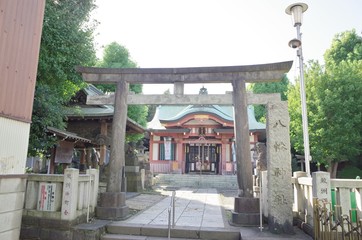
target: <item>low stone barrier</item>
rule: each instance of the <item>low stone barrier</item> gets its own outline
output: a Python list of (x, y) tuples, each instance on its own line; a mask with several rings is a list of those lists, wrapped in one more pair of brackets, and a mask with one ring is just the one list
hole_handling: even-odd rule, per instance
[[(337, 205), (341, 215), (350, 215), (350, 210), (355, 209), (358, 216), (362, 216), (362, 180), (356, 179), (329, 179), (329, 173), (323, 172), (317, 172), (313, 173), (313, 177), (307, 177), (306, 172), (294, 172), (293, 176), (291, 179), (291, 184), (294, 190), (293, 199), (294, 197), (293, 206), (293, 215), (294, 219), (308, 234), (313, 235), (314, 218), (313, 213), (314, 210), (313, 205), (313, 199), (324, 199), (331, 204), (333, 210)], [(266, 180), (267, 171), (263, 172), (262, 199), (263, 216), (268, 217), (268, 199), (267, 194), (268, 190)]]
[(25, 195), (25, 206), (23, 211), (22, 226), (20, 239), (72, 239), (72, 227), (77, 224), (87, 222), (93, 216), (97, 202), (97, 198), (99, 181), (99, 172), (96, 168), (87, 170), (86, 174), (80, 174), (78, 169), (67, 168), (63, 174), (52, 175), (46, 174), (29, 174), (27, 184)]

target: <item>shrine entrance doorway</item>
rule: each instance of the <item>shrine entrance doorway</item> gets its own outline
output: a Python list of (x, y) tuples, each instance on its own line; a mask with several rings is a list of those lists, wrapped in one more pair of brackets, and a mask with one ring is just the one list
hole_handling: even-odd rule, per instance
[(199, 143), (191, 143), (186, 145), (186, 164), (185, 169), (187, 173), (213, 174), (219, 174), (219, 168), (220, 154), (221, 144)]

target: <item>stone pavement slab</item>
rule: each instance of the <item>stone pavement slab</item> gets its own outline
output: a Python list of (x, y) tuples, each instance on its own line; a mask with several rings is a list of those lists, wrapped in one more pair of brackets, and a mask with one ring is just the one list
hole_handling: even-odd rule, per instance
[[(240, 230), (240, 235), (243, 240), (250, 239), (268, 240), (281, 239), (290, 239), (311, 240), (312, 238), (295, 226), (296, 235), (280, 235), (274, 234), (268, 231), (267, 227), (261, 232), (258, 227), (236, 227), (230, 226), (225, 218), (225, 211), (229, 211), (233, 209), (233, 203), (235, 194), (234, 190), (223, 189), (219, 191), (215, 189), (204, 189), (182, 188), (176, 190), (175, 213), (176, 229), (181, 228), (188, 229), (191, 235), (190, 229), (199, 229), (200, 233), (202, 229), (221, 229)], [(142, 210), (139, 213), (124, 221), (116, 222), (110, 225), (125, 225), (129, 224), (133, 226), (138, 225), (142, 228), (152, 227), (158, 229), (162, 226), (168, 227), (168, 211), (171, 201), (171, 191), (166, 191), (162, 195), (142, 194), (127, 200), (127, 205), (131, 208)], [(165, 239), (156, 237), (144, 236), (139, 239)], [(184, 236), (185, 239), (194, 237), (189, 236)], [(181, 233), (185, 235), (185, 230)]]
[[(210, 227), (225, 227), (220, 201), (220, 197), (216, 189), (199, 189), (184, 188), (176, 190), (175, 209), (175, 226)], [(168, 225), (169, 219), (169, 211), (172, 212), (171, 195), (169, 195), (142, 212), (142, 214), (138, 214), (124, 221), (125, 223), (157, 225)], [(129, 205), (130, 209), (134, 207)], [(151, 200), (146, 198), (145, 201)], [(140, 196), (139, 200), (142, 200)]]

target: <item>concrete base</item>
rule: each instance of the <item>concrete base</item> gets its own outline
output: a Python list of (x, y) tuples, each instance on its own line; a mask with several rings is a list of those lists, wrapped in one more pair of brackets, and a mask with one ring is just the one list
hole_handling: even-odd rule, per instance
[(257, 198), (235, 197), (234, 206), (234, 211), (232, 211), (232, 215), (231, 224), (245, 226), (259, 226), (260, 224), (260, 216), (259, 199)]
[(96, 207), (96, 217), (100, 219), (107, 220), (119, 220), (123, 219), (127, 217), (129, 213), (129, 209), (126, 205), (126, 193), (124, 192), (104, 192), (106, 193), (101, 193), (100, 200), (100, 205)]

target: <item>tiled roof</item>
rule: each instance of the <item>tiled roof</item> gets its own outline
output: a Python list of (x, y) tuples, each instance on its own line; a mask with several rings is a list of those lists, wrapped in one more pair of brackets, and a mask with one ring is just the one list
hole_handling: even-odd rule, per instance
[(62, 130), (55, 128), (51, 127), (47, 127), (47, 131), (65, 139), (69, 139), (67, 140), (75, 142), (79, 141), (87, 143), (91, 143), (91, 140), (81, 137), (74, 133), (63, 130)]
[[(114, 109), (113, 105), (92, 105), (78, 104), (78, 105), (66, 108), (66, 116), (69, 118), (77, 118), (75, 119), (84, 118), (108, 118), (113, 119)], [(104, 93), (93, 85), (88, 83), (88, 86), (81, 90), (88, 96), (95, 96), (104, 95)], [(133, 120), (127, 117), (127, 126), (131, 128), (136, 132), (143, 133), (146, 129), (142, 126)]]
[[(152, 121), (148, 123), (148, 129), (165, 129), (165, 127), (160, 123), (165, 122), (169, 122), (176, 121), (190, 114), (198, 114), (196, 113), (202, 114), (206, 113), (207, 114), (212, 114), (217, 116), (222, 119), (230, 121), (234, 121), (233, 106), (228, 106), (210, 105), (206, 106), (196, 105), (180, 106), (176, 106), (162, 105), (157, 108), (155, 115)], [(248, 112), (249, 128), (251, 131), (256, 130), (265, 130), (266, 126), (265, 124), (256, 121), (253, 106), (249, 105), (248, 108)]]

